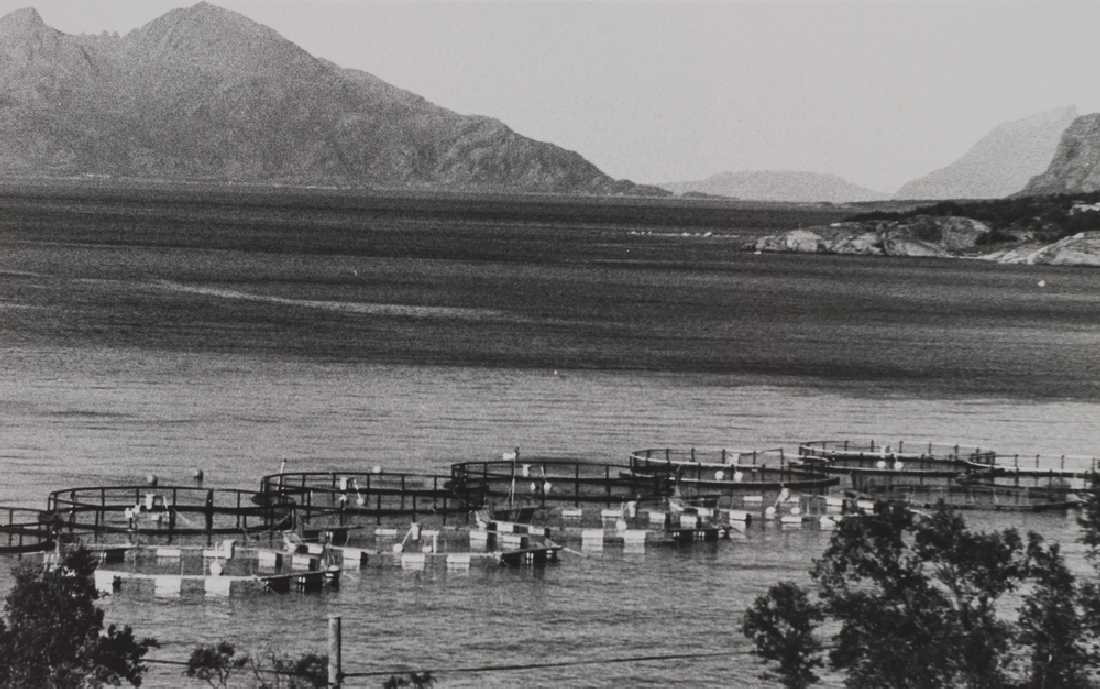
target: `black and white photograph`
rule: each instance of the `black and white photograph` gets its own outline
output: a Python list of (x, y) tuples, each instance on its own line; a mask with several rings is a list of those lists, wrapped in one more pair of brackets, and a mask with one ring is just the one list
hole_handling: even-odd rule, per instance
[(0, 0), (0, 689), (434, 689), (744, 687), (759, 689), (1100, 689), (1100, 89), (1095, 85), (1100, 3), (1006, 0), (38, 0)]

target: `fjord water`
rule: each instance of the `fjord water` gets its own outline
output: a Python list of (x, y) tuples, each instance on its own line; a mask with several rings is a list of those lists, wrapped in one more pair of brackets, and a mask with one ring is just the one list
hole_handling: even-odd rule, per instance
[[(789, 448), (802, 440), (829, 438), (950, 441), (1024, 454), (1096, 454), (1100, 445), (1099, 275), (1086, 269), (993, 266), (974, 261), (755, 256), (739, 249), (752, 233), (836, 219), (837, 211), (628, 205), (404, 200), (304, 196), (235, 198), (174, 192), (141, 196), (82, 194), (0, 194), (0, 467), (0, 504), (43, 507), (47, 491), (68, 486), (134, 482), (153, 472), (164, 482), (189, 483), (193, 468), (204, 469), (208, 485), (252, 488), (285, 459), (290, 470), (362, 470), (372, 465), (445, 473), (450, 462), (494, 457), (508, 448), (609, 460), (641, 447)], [(367, 571), (346, 577), (338, 593), (205, 601), (116, 596), (103, 601), (109, 617), (163, 640), (157, 658), (184, 659), (193, 643), (229, 637), (252, 649), (323, 650), (326, 615), (343, 615), (345, 669), (434, 668), (730, 650), (728, 657), (571, 667), (491, 674), (440, 674), (441, 686), (767, 686), (738, 631), (740, 613), (755, 595), (779, 579), (803, 580), (827, 533), (760, 528), (718, 546), (572, 557), (544, 570), (473, 570), (469, 575)], [(971, 516), (978, 525), (1032, 527), (1060, 540), (1078, 557), (1072, 514)], [(178, 668), (155, 665), (149, 686), (181, 686)], [(359, 678), (348, 686), (379, 686), (379, 678)]]

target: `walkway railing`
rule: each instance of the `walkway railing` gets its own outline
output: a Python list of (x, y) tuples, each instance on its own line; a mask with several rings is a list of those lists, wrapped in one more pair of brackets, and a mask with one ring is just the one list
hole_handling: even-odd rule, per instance
[(0, 553), (21, 553), (45, 551), (52, 548), (60, 527), (48, 514), (36, 509), (9, 507), (0, 507)]
[(195, 486), (89, 486), (58, 490), (49, 493), (48, 510), (61, 518), (64, 530), (74, 533), (125, 533), (137, 536), (155, 536), (169, 541), (182, 536), (206, 535), (208, 539), (214, 535), (244, 535), (289, 527), (292, 522), (289, 506), (268, 501), (253, 491)]
[(543, 505), (547, 503), (595, 503), (616, 504), (624, 500), (641, 499), (654, 499), (670, 494), (670, 486), (664, 477), (636, 476), (628, 464), (596, 463), (564, 458), (545, 458), (531, 457), (513, 461), (503, 460), (452, 464), (451, 485), (456, 494), (466, 505), (479, 506), (504, 500)]
[(1053, 472), (1057, 475), (1085, 478), (1097, 474), (1100, 469), (1100, 458), (1089, 455), (1046, 455), (996, 454), (992, 466), (1009, 471), (1015, 471), (1023, 473), (1048, 473)]
[(408, 516), (415, 519), (418, 515), (431, 514), (447, 515), (467, 511), (467, 507), (449, 486), (450, 477), (440, 475), (396, 472), (373, 471), (369, 472), (290, 472), (262, 476), (260, 492), (274, 500), (288, 501), (296, 506), (298, 516), (310, 520), (322, 515), (336, 517), (339, 522), (355, 516), (381, 517), (386, 516)]
[(798, 452), (800, 457), (808, 458), (829, 459), (865, 455), (893, 456), (902, 458), (939, 460), (944, 461), (964, 461), (991, 465), (997, 454), (988, 448), (948, 443), (900, 441), (892, 443), (884, 443), (875, 441), (823, 440), (799, 443)]
[(732, 451), (724, 449), (707, 449), (691, 448), (686, 450), (664, 448), (634, 451), (630, 456), (631, 471), (637, 474), (648, 475), (661, 474), (667, 476), (670, 481), (683, 487), (693, 483), (697, 492), (732, 496), (739, 493), (778, 491), (784, 488), (806, 492), (820, 492), (839, 482), (839, 478), (824, 476), (819, 473), (788, 462), (784, 449), (774, 449), (759, 451)]

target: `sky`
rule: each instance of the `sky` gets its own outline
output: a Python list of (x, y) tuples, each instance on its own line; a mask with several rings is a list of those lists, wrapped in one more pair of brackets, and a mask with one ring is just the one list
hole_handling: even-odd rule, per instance
[[(994, 125), (1060, 106), (1076, 105), (1081, 114), (1100, 111), (1100, 90), (1095, 79), (1100, 2), (1040, 1), (820, 0), (757, 2), (603, 2), (297, 0), (220, 0), (215, 3), (266, 24), (318, 57), (369, 72), (459, 113), (492, 115), (523, 134), (577, 151), (614, 177), (649, 183), (700, 179), (724, 170), (793, 169), (835, 173), (865, 187), (888, 192), (959, 157)], [(192, 3), (167, 0), (0, 0), (0, 14), (32, 4), (49, 24), (67, 33), (127, 32), (176, 7)]]

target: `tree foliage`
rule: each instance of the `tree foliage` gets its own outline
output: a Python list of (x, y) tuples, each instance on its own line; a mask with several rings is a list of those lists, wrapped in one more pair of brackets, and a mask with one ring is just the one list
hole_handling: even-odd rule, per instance
[[(1029, 533), (1026, 544), (1014, 528), (985, 534), (968, 531), (962, 518), (942, 506), (931, 515), (918, 514), (899, 504), (879, 503), (873, 515), (843, 520), (811, 572), (820, 603), (811, 603), (806, 592), (791, 583), (773, 587), (746, 612), (743, 630), (762, 659), (777, 662), (786, 687), (804, 687), (817, 680), (812, 671), (822, 645), (804, 637), (813, 635), (813, 623), (829, 618), (840, 626), (828, 652), (831, 668), (845, 673), (847, 686), (909, 689), (1034, 687), (1073, 689), (1086, 686), (1090, 667), (1095, 668), (1100, 598), (1092, 584), (1078, 585), (1065, 563), (1057, 544), (1047, 546), (1038, 534)], [(1086, 540), (1095, 548), (1100, 499), (1085, 508)], [(1018, 588), (1024, 596), (1015, 621), (997, 602)]]
[(203, 681), (215, 689), (227, 689), (231, 687), (250, 687), (254, 689), (315, 689), (328, 686), (327, 677), (328, 656), (308, 652), (296, 658), (268, 654), (258, 659), (248, 654), (238, 654), (235, 644), (225, 639), (213, 645), (200, 644), (193, 649), (184, 672), (186, 676)]
[(6, 599), (7, 624), (0, 620), (0, 687), (11, 688), (39, 687), (51, 689), (85, 689), (127, 683), (138, 687), (146, 668), (140, 661), (149, 649), (158, 645), (155, 639), (136, 640), (130, 627), (103, 626), (104, 612), (94, 605), (98, 595), (94, 584), (95, 556), (83, 549), (75, 549), (63, 556), (59, 566), (51, 569), (25, 564), (14, 568), (15, 584)]
[(399, 689), (403, 687), (410, 687), (413, 689), (428, 689), (436, 684), (436, 678), (429, 672), (411, 672), (406, 675), (391, 675), (382, 685), (382, 689)]
[(811, 603), (806, 593), (792, 582), (782, 582), (772, 586), (766, 595), (758, 597), (753, 606), (745, 613), (742, 632), (753, 641), (761, 658), (778, 663), (778, 677), (788, 689), (804, 689), (820, 679), (814, 670), (823, 664), (820, 657), (821, 643), (814, 636), (813, 632), (822, 615), (820, 607)]

